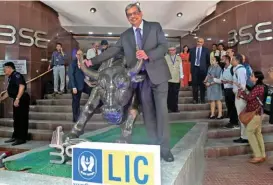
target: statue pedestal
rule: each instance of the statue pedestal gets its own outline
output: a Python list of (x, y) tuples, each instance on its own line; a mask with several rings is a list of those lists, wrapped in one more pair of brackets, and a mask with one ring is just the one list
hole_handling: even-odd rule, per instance
[[(171, 129), (172, 139), (171, 138), (172, 146), (172, 150), (175, 160), (174, 162), (168, 163), (162, 160), (160, 161), (161, 171), (161, 185), (175, 185), (179, 184), (188, 185), (202, 185), (205, 164), (204, 147), (207, 137), (207, 123), (198, 123), (190, 125), (187, 123), (172, 123)], [(47, 183), (55, 184), (54, 180), (60, 184), (71, 184), (72, 170), (70, 165), (66, 164), (52, 165), (49, 160), (50, 160), (49, 153), (55, 150), (46, 146), (45, 147), (36, 149), (9, 157), (4, 161), (7, 169), (11, 171), (6, 172), (8, 174), (0, 173), (1, 182), (9, 184), (13, 184), (17, 180), (21, 178), (26, 178), (35, 184), (40, 184), (38, 177), (42, 177), (48, 180)], [(82, 135), (82, 139), (92, 138), (93, 141), (100, 138), (104, 142), (109, 138), (115, 139), (115, 135), (119, 137), (119, 132), (115, 128), (115, 126), (112, 126)], [(19, 171), (27, 167), (29, 168), (28, 173), (12, 172), (13, 171)], [(181, 133), (183, 138), (178, 139), (172, 130), (176, 130), (178, 134)], [(135, 133), (141, 134), (141, 128), (137, 128), (139, 124), (136, 125)], [(17, 178), (12, 179), (8, 176), (16, 175)], [(142, 142), (141, 137), (137, 142)], [(24, 180), (19, 184), (24, 185)], [(185, 136), (182, 132), (186, 132)], [(176, 143), (172, 141), (176, 139)], [(183, 129), (179, 130), (181, 126)], [(136, 137), (132, 139), (135, 141)], [(24, 161), (24, 165), (22, 161)], [(15, 166), (20, 165), (22, 166)]]

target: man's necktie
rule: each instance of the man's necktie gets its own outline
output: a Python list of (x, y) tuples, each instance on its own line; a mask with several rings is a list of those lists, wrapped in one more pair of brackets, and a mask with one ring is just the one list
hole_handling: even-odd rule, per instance
[(199, 66), (200, 66), (200, 48), (198, 48), (197, 51), (197, 56), (196, 65)]
[(142, 47), (142, 41), (141, 28), (137, 28), (136, 31), (136, 42), (138, 46), (138, 47), (141, 51)]
[(98, 54), (98, 50), (96, 48), (95, 53), (97, 57)]
[[(139, 50), (142, 50), (143, 45), (141, 32), (141, 28), (136, 28), (136, 42)], [(146, 70), (145, 69), (145, 60), (144, 63), (142, 67), (142, 71)]]

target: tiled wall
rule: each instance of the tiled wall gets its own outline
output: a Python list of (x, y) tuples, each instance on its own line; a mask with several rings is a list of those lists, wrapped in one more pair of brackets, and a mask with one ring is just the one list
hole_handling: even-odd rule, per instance
[[(33, 78), (46, 71), (49, 63), (40, 60), (46, 58), (48, 59), (55, 48), (55, 44), (58, 42), (62, 42), (64, 51), (70, 56), (72, 49), (78, 47), (78, 43), (73, 39), (72, 35), (64, 30), (60, 25), (58, 18), (58, 14), (53, 10), (39, 1), (0, 1), (0, 24), (5, 25), (12, 25), (18, 30), (21, 28), (27, 28), (47, 32), (47, 37), (49, 41), (47, 49), (38, 48), (34, 45), (30, 47), (19, 46), (19, 38), (17, 37), (16, 43), (12, 45), (0, 44), (0, 59), (27, 59), (27, 67), (28, 73), (26, 76), (26, 80)], [(27, 86), (33, 102), (36, 98), (41, 98), (43, 92), (43, 87), (46, 81), (52, 78), (52, 74), (50, 74), (45, 77), (34, 82)], [(4, 89), (3, 83), (5, 79), (3, 76), (0, 76), (0, 92)], [(71, 59), (71, 56), (68, 57)]]
[[(254, 26), (248, 30), (255, 36), (255, 31), (254, 31), (256, 24), (262, 22), (273, 21), (273, 2), (268, 1), (258, 2), (252, 2), (234, 9), (222, 15), (220, 14), (232, 8), (246, 2), (232, 1), (223, 1), (219, 3), (218, 2), (216, 10), (213, 14), (207, 17), (201, 24), (207, 21), (216, 16), (221, 15), (210, 22), (200, 27), (200, 29), (196, 32), (197, 36), (205, 38), (205, 39), (209, 38), (213, 39), (211, 41), (205, 40), (205, 44), (210, 50), (213, 43), (219, 43), (220, 40), (224, 40), (224, 43), (227, 47), (228, 33), (230, 30), (235, 29), (238, 31), (241, 27), (251, 24)], [(273, 66), (273, 40), (260, 42), (255, 39), (251, 43), (243, 45), (237, 45), (235, 48), (239, 53), (244, 54), (248, 57), (250, 63), (254, 69), (258, 70), (262, 70), (266, 76), (266, 81), (269, 82), (267, 74), (267, 71), (270, 66)], [(190, 46), (194, 46), (196, 41), (192, 36), (187, 36), (182, 39), (181, 46), (186, 44)], [(267, 26), (262, 29), (272, 29), (273, 25)], [(266, 35), (273, 36), (273, 32)]]

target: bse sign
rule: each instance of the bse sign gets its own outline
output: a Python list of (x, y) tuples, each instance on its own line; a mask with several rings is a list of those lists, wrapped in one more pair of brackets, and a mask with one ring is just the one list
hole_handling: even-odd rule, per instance
[(86, 142), (73, 146), (72, 151), (72, 184), (75, 185), (140, 185), (138, 184), (147, 185), (161, 185), (160, 151), (160, 146), (150, 145), (119, 144), (117, 143), (105, 143)]
[(39, 48), (47, 48), (48, 43), (48, 39), (46, 39), (47, 33), (42, 31), (35, 31), (31, 29), (26, 28), (22, 28), (18, 30), (18, 33), (16, 30), (14, 26), (8, 25), (0, 25), (0, 44), (14, 44), (16, 41), (18, 37), (17, 34), (19, 35), (19, 40), (22, 38), (26, 40), (28, 42), (19, 42), (20, 47), (21, 46), (25, 46), (30, 47), (34, 45)]
[[(241, 45), (250, 43), (254, 40), (254, 36), (257, 41), (266, 41), (271, 40), (273, 39), (272, 35), (270, 35), (265, 36), (265, 34), (271, 33), (272, 34), (272, 22), (270, 21), (266, 22), (263, 22), (259, 23), (254, 27), (253, 25), (249, 25), (241, 27), (238, 32), (234, 29), (228, 32), (229, 37), (228, 39), (228, 43), (231, 48), (237, 44)], [(254, 30), (254, 34), (252, 34), (253, 31), (251, 30)], [(267, 28), (264, 27), (268, 26), (267, 27)]]

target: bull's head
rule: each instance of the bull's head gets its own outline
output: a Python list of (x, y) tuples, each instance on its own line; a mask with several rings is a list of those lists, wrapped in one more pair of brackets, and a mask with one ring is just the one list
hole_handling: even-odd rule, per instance
[(91, 69), (87, 68), (83, 61), (81, 64), (81, 68), (86, 75), (93, 79), (97, 81), (98, 86), (100, 89), (101, 100), (102, 100), (104, 105), (102, 107), (104, 119), (108, 121), (108, 123), (113, 124), (118, 124), (122, 123), (124, 113), (127, 111), (126, 107), (131, 101), (132, 96), (134, 91), (133, 85), (144, 80), (145, 76), (138, 74), (141, 69), (143, 64), (143, 60), (139, 60), (136, 65), (132, 68), (126, 69), (121, 65), (121, 61), (114, 62), (120, 65), (113, 65), (102, 70), (102, 71), (98, 72)]

